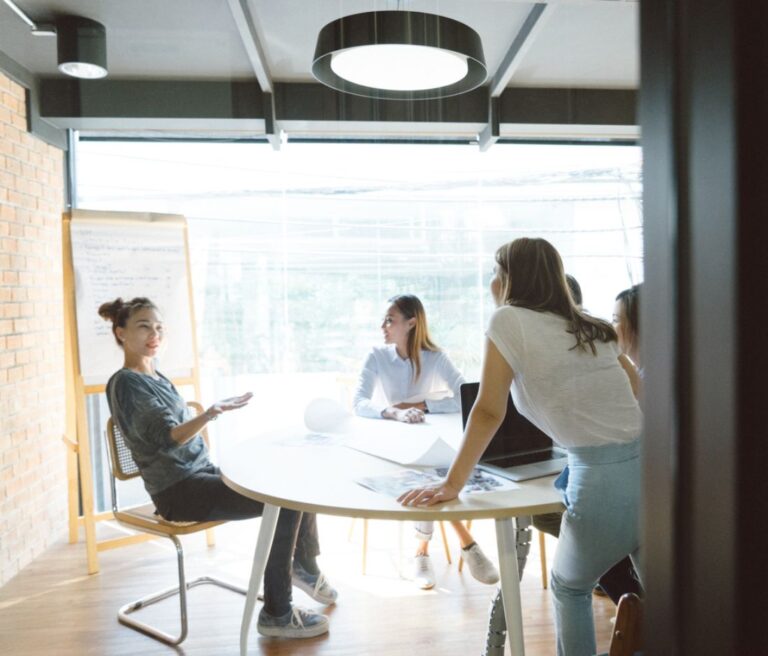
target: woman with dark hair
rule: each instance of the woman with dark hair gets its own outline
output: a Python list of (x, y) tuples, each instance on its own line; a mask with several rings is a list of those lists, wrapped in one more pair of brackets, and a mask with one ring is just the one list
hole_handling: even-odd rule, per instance
[(462, 445), (444, 482), (436, 487), (412, 490), (399, 497), (404, 505), (430, 505), (455, 499), (504, 417), (509, 389), (520, 412), (568, 451), (568, 467), (555, 482), (566, 506), (552, 570), (552, 585), (558, 656), (584, 656), (596, 653), (591, 595), (600, 575), (629, 554), (637, 566), (640, 483), (639, 440), (643, 417), (630, 383), (636, 372), (621, 361), (614, 327), (579, 310), (569, 292), (560, 255), (547, 240), (521, 238), (500, 247), (490, 290), (498, 307), (489, 324), (479, 394), (468, 421)]
[(613, 324), (617, 333), (619, 348), (632, 362), (638, 368), (638, 372), (642, 378), (642, 368), (639, 338), (639, 309), (642, 284), (637, 284), (620, 292), (616, 297), (613, 318)]
[[(201, 521), (246, 519), (263, 515), (263, 504), (239, 494), (224, 484), (220, 471), (209, 459), (207, 449), (200, 433), (207, 423), (215, 420), (223, 413), (245, 407), (252, 397), (250, 393), (216, 402), (200, 415), (192, 416), (184, 400), (171, 382), (156, 369), (155, 358), (164, 341), (164, 324), (157, 307), (148, 298), (138, 297), (126, 302), (119, 298), (99, 306), (99, 316), (112, 322), (113, 335), (124, 352), (124, 366), (108, 380), (106, 394), (112, 417), (120, 429), (138, 467), (146, 489), (155, 504), (158, 514), (168, 521)], [(292, 585), (297, 586), (321, 603), (332, 604), (338, 595), (318, 569), (316, 561), (319, 550), (315, 515), (281, 509), (274, 540), (264, 575), (264, 605), (258, 617), (258, 631), (267, 637), (308, 638), (328, 632), (328, 618), (324, 615), (292, 605)]]
[[(460, 411), (460, 386), (465, 380), (445, 353), (437, 347), (430, 337), (425, 310), (419, 298), (413, 295), (398, 295), (390, 299), (381, 327), (386, 345), (374, 347), (365, 362), (353, 400), (355, 412), (360, 416), (389, 419), (409, 423), (424, 422), (426, 413), (448, 413)], [(492, 562), (487, 558), (464, 525), (459, 521), (451, 522), (460, 540), (464, 559), (474, 577), (484, 583), (493, 584), (499, 580), (498, 573)], [(419, 542), (414, 560), (414, 581), (424, 590), (435, 586), (435, 575), (428, 550), (434, 527), (433, 521), (416, 522), (416, 536)], [(373, 399), (377, 384), (381, 386), (387, 403), (378, 403)]]

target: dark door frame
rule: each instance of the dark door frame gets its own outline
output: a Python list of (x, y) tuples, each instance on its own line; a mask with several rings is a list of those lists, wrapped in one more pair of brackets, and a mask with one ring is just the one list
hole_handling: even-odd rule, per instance
[(768, 319), (761, 310), (768, 300), (768, 13), (764, 4), (740, 0), (644, 0), (640, 3), (642, 72), (640, 110), (644, 164), (645, 279), (641, 325), (645, 365), (644, 550), (647, 597), (646, 630), (647, 653), (667, 656), (753, 654), (768, 653), (764, 632), (768, 618), (763, 561), (768, 553), (767, 509), (768, 467)]

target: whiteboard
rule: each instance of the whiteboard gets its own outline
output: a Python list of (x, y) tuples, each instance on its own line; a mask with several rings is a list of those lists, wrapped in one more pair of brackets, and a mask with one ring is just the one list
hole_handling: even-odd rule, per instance
[[(80, 371), (85, 386), (105, 384), (111, 375), (123, 365), (123, 353), (112, 335), (112, 324), (98, 316), (98, 307), (121, 296), (125, 301), (138, 296), (147, 296), (156, 304), (165, 323), (166, 341), (157, 358), (157, 368), (169, 378), (187, 377), (192, 375), (195, 360), (193, 338), (193, 317), (190, 299), (189, 271), (183, 218), (170, 215), (134, 215), (135, 220), (127, 220), (131, 215), (124, 213), (73, 212), (70, 225)], [(110, 215), (121, 219), (110, 221)]]

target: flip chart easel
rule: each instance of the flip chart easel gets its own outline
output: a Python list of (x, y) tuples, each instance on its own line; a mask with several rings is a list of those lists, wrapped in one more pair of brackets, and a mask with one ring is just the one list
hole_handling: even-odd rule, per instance
[[(200, 398), (200, 388), (187, 227), (185, 218), (181, 215), (73, 210), (63, 216), (62, 230), (64, 280), (66, 395), (66, 431), (63, 439), (67, 447), (69, 543), (78, 542), (80, 525), (85, 528), (88, 574), (99, 572), (98, 552), (154, 538), (149, 535), (141, 534), (99, 541), (96, 536), (96, 522), (113, 518), (112, 511), (95, 514), (92, 469), (86, 400), (88, 395), (104, 393), (109, 376), (122, 366), (123, 356), (113, 337), (110, 324), (99, 317), (97, 311), (100, 304), (121, 297), (127, 300), (136, 296), (148, 296), (162, 309), (167, 332), (174, 337), (161, 355), (162, 371), (178, 386), (192, 386), (196, 397)], [(208, 532), (208, 543), (213, 544), (213, 534)], [(105, 426), (95, 427), (100, 435)]]

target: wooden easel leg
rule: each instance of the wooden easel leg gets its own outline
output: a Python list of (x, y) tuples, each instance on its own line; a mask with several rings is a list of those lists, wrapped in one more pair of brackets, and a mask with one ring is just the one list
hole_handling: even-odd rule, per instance
[(78, 478), (78, 469), (76, 445), (64, 437), (67, 448), (66, 462), (67, 470), (68, 508), (69, 543), (74, 544), (78, 542), (79, 536), (79, 501)]
[(87, 564), (88, 574), (94, 574), (99, 572), (98, 551), (94, 513), (93, 486), (89, 440), (86, 417), (85, 394), (81, 392), (78, 396), (77, 415), (77, 449), (79, 469), (80, 490), (83, 512), (83, 521), (85, 529)]

